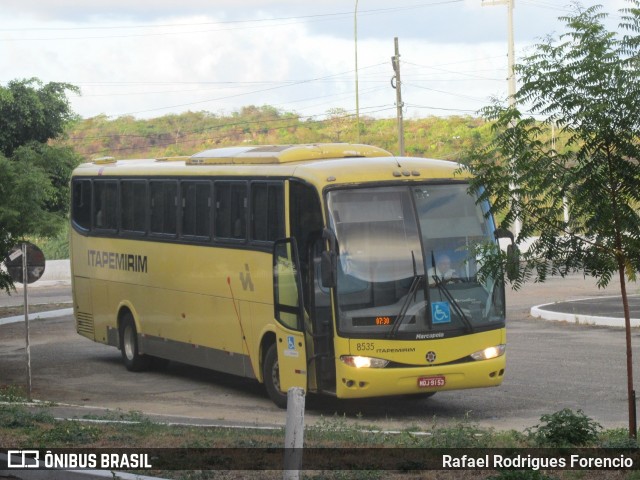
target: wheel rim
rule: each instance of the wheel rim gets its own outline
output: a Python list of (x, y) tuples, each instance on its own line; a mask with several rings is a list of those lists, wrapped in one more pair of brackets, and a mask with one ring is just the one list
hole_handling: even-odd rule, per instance
[(133, 330), (129, 324), (125, 328), (123, 336), (124, 350), (125, 355), (127, 359), (131, 360), (134, 358), (135, 346), (135, 340), (133, 334)]
[(276, 392), (281, 392), (280, 386), (279, 371), (278, 361), (276, 360), (273, 365), (271, 372), (271, 374), (272, 382), (275, 388)]

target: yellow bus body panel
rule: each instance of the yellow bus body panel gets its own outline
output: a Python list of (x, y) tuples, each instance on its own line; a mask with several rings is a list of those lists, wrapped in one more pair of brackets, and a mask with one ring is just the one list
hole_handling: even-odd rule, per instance
[[(219, 350), (230, 356), (245, 355), (252, 359), (259, 359), (259, 339), (255, 327), (267, 323), (273, 331), (273, 293), (271, 277), (271, 255), (263, 252), (229, 249), (222, 256), (211, 246), (181, 245), (169, 250), (164, 243), (93, 237), (85, 237), (73, 232), (72, 268), (75, 285), (85, 285), (83, 289), (74, 288), (76, 319), (92, 318), (93, 329), (78, 329), (79, 333), (101, 343), (109, 343), (109, 329), (117, 331), (118, 313), (123, 306), (132, 311), (138, 333), (144, 336), (191, 345), (194, 349), (202, 347)], [(117, 267), (122, 255), (134, 256), (144, 268), (123, 270)], [(252, 360), (247, 376), (259, 378), (259, 362)], [(246, 283), (251, 274), (251, 285)]]

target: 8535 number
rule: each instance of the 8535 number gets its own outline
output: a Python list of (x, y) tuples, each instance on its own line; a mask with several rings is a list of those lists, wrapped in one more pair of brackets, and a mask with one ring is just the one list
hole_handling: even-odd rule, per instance
[(375, 347), (373, 342), (357, 342), (356, 345), (356, 351), (361, 352), (374, 350)]

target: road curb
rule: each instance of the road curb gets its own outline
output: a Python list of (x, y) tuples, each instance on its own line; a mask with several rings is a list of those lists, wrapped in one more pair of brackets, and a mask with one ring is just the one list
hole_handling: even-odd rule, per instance
[[(29, 320), (36, 320), (43, 319), (60, 317), (74, 314), (73, 313), (73, 308), (66, 308), (57, 310), (29, 313)], [(10, 317), (0, 318), (0, 326), (8, 324), (15, 323), (24, 322), (24, 314), (20, 315), (12, 316)]]
[[(606, 326), (623, 328), (625, 324), (624, 318), (599, 316), (570, 312), (572, 313), (554, 311), (552, 307), (559, 302), (553, 302), (534, 306), (529, 310), (532, 317), (550, 321), (561, 321), (583, 325), (598, 326)], [(598, 299), (603, 297), (590, 297), (577, 300), (570, 300), (561, 303), (570, 303)], [(636, 318), (631, 318), (631, 327), (640, 327), (640, 319)]]

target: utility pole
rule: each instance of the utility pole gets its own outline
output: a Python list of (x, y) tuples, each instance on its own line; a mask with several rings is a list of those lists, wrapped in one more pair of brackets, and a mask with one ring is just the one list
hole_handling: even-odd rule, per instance
[(395, 51), (395, 55), (391, 58), (393, 67), (395, 74), (391, 81), (391, 85), (396, 91), (397, 120), (398, 130), (399, 156), (405, 156), (404, 132), (403, 125), (403, 105), (401, 91), (400, 66), (400, 59), (398, 39), (396, 36), (394, 39)]
[(355, 55), (355, 86), (356, 108), (356, 143), (360, 143), (360, 127), (359, 104), (359, 96), (358, 73), (358, 58), (357, 35), (357, 18), (358, 0), (355, 0), (354, 17), (354, 33)]
[(514, 44), (514, 24), (513, 20), (514, 0), (482, 0), (482, 5), (486, 6), (507, 5), (508, 37), (508, 74), (507, 78), (508, 84), (508, 98), (509, 106), (513, 107), (515, 103), (516, 84), (514, 68), (515, 63)]
[[(515, 107), (516, 81), (514, 67), (515, 63), (514, 44), (514, 24), (513, 20), (514, 0), (482, 0), (482, 5), (484, 6), (507, 5), (508, 37), (508, 73), (507, 77), (508, 85), (508, 104), (511, 108)], [(516, 217), (514, 221), (514, 233), (516, 237), (520, 234), (521, 228), (521, 221), (519, 217)], [(515, 189), (515, 184), (512, 189)]]

